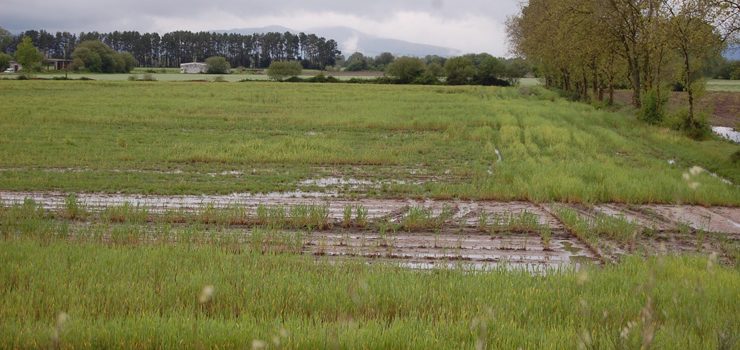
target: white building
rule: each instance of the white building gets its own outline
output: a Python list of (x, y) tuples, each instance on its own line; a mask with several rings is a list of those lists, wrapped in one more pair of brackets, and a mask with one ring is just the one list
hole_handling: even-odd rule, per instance
[(207, 71), (207, 66), (205, 63), (195, 62), (191, 62), (189, 63), (183, 63), (180, 65), (181, 71), (181, 73), (190, 74), (206, 73)]

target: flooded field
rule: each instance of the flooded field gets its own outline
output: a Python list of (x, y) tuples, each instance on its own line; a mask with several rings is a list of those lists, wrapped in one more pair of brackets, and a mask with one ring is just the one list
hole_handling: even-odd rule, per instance
[[(722, 255), (722, 244), (737, 244), (740, 240), (740, 208), (663, 205), (639, 205), (603, 204), (594, 206), (483, 201), (391, 199), (348, 199), (322, 193), (293, 192), (289, 193), (186, 196), (156, 196), (82, 193), (76, 194), (75, 201), (86, 210), (99, 213), (123, 206), (135, 210), (142, 210), (149, 225), (168, 220), (182, 225), (198, 220), (208, 223), (219, 222), (231, 228), (231, 234), (239, 241), (252, 242), (254, 228), (269, 227), (279, 235), (266, 240), (267, 250), (283, 245), (289, 237), (300, 237), (291, 250), (297, 253), (339, 259), (361, 259), (371, 262), (389, 262), (415, 268), (430, 268), (462, 264), (479, 270), (503, 265), (537, 271), (552, 268), (576, 268), (583, 262), (599, 263), (613, 261), (626, 253), (665, 254), (693, 251), (715, 251)], [(66, 193), (48, 192), (0, 192), (0, 199), (5, 206), (18, 205), (29, 199), (50, 211), (64, 211), (69, 204), (69, 197)], [(606, 235), (594, 241), (563, 222), (562, 209), (572, 210), (590, 231), (599, 231), (598, 224), (604, 215), (617, 222), (615, 230), (630, 230), (628, 239), (619, 239)], [(315, 210), (320, 219), (318, 224), (296, 224), (298, 214), (306, 222)], [(237, 208), (239, 218), (231, 217)]]

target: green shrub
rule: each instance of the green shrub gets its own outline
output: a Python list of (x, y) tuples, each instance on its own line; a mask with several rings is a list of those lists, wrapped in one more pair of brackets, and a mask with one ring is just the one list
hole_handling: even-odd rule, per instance
[(117, 52), (102, 42), (95, 40), (89, 40), (81, 43), (77, 46), (72, 54), (73, 61), (72, 66), (74, 70), (84, 70), (97, 73), (127, 73), (131, 71), (137, 63), (133, 56), (127, 52)]
[(228, 74), (230, 71), (230, 65), (227, 60), (223, 57), (217, 56), (213, 56), (215, 57), (210, 57), (205, 60), (207, 67), (207, 74)]
[(702, 113), (697, 114), (694, 118), (690, 117), (688, 110), (682, 109), (675, 113), (670, 119), (670, 127), (675, 130), (683, 132), (687, 136), (696, 140), (702, 140), (707, 138), (711, 135), (712, 131), (707, 118), (706, 114)]
[(740, 149), (732, 154), (730, 158), (733, 163), (740, 163)]
[(273, 61), (270, 65), (267, 71), (267, 74), (270, 79), (277, 81), (282, 81), (287, 78), (298, 77), (302, 72), (303, 66), (297, 61)]
[(651, 89), (644, 94), (642, 100), (642, 106), (638, 115), (639, 119), (650, 124), (660, 124), (663, 120), (665, 112), (665, 106), (667, 102), (667, 96), (664, 94), (659, 94), (656, 89)]
[(388, 65), (386, 72), (387, 75), (396, 79), (400, 83), (409, 83), (416, 80), (421, 77), (425, 70), (425, 64), (421, 59), (413, 57), (400, 57)]

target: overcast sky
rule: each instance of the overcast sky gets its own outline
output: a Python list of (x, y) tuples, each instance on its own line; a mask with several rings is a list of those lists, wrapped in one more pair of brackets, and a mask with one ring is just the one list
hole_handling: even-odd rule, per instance
[(176, 30), (189, 30), (194, 31), (257, 27), (278, 25), (304, 31), (315, 27), (342, 26), (350, 27), (373, 35), (447, 47), (466, 52), (489, 52), (495, 55), (505, 55), (507, 51), (504, 24), (508, 16), (517, 12), (521, 0), (368, 0), (362, 1), (340, 0), (181, 0), (176, 2), (160, 0), (103, 1), (99, 0), (67, 0), (60, 2), (50, 2), (46, 0), (4, 0), (0, 14), (0, 25), (14, 33), (29, 29), (45, 29), (51, 31), (98, 31), (129, 30), (165, 32)]

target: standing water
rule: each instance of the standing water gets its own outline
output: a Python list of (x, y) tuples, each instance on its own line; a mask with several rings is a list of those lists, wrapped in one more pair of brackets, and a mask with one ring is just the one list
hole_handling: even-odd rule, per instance
[(740, 143), (740, 132), (737, 131), (730, 127), (725, 127), (715, 126), (717, 127), (712, 127), (713, 132), (722, 137), (736, 143)]

